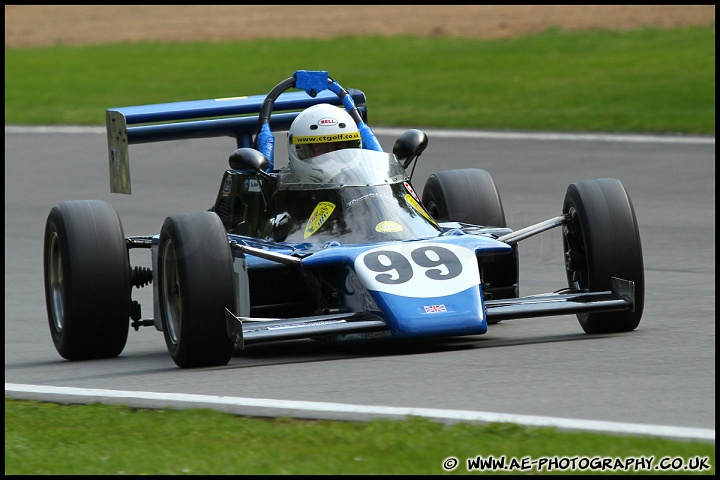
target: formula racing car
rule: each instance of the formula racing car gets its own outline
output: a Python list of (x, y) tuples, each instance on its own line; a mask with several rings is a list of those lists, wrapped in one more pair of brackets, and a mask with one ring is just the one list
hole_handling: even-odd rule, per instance
[[(489, 326), (508, 319), (576, 314), (582, 329), (589, 334), (627, 332), (638, 327), (644, 307), (644, 269), (640, 236), (632, 202), (619, 179), (592, 179), (569, 184), (560, 210), (545, 221), (514, 231), (508, 228), (498, 190), (488, 171), (472, 168), (432, 173), (418, 197), (407, 170), (427, 148), (426, 133), (413, 128), (400, 135), (390, 152), (384, 152), (368, 123), (366, 95), (358, 89), (346, 89), (324, 71), (299, 70), (263, 95), (114, 108), (106, 110), (111, 192), (130, 194), (129, 144), (227, 136), (236, 138), (212, 208), (168, 216), (157, 234), (126, 237), (118, 214), (109, 202), (94, 200), (65, 201), (51, 208), (44, 233), (44, 281), (49, 325), (55, 348), (67, 360), (115, 357), (124, 350), (130, 327), (153, 326), (163, 334), (167, 348), (176, 365), (182, 368), (227, 365), (234, 352), (254, 343), (300, 339), (335, 341), (418, 339), (485, 334)], [(347, 148), (301, 157), (291, 155), (287, 167), (274, 168), (275, 133), (288, 132), (303, 111), (317, 105), (329, 106), (352, 117), (352, 134), (324, 134), (331, 142), (346, 137), (355, 141)], [(554, 228), (561, 228), (567, 283), (541, 295), (519, 296), (518, 244), (522, 240)], [(131, 290), (151, 286), (153, 293), (152, 318), (145, 318)], [(130, 266), (130, 249), (149, 250), (152, 267)], [(314, 129), (348, 124), (325, 115), (307, 128)], [(295, 135), (291, 146), (311, 140)]]

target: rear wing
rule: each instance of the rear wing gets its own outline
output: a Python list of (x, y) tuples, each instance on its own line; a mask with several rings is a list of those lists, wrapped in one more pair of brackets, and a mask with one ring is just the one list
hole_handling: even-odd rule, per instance
[[(234, 137), (238, 148), (253, 146), (253, 137), (258, 131), (258, 121), (266, 94), (249, 96), (111, 108), (106, 111), (106, 122), (110, 175), (110, 188), (113, 193), (131, 194), (128, 146), (132, 144), (148, 143), (195, 138)], [(287, 131), (295, 117), (305, 108), (320, 103), (328, 103), (342, 107), (343, 101), (337, 94), (324, 89), (313, 97), (302, 91), (284, 92), (274, 101), (273, 112), (269, 125), (271, 131)], [(363, 120), (367, 122), (366, 97), (362, 91), (348, 88), (347, 93), (351, 97)]]

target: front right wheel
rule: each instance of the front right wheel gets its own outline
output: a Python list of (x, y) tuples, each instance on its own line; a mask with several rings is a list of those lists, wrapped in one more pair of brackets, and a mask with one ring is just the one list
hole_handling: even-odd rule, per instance
[(234, 293), (232, 263), (232, 255), (224, 227), (219, 217), (213, 212), (196, 212), (169, 216), (163, 224), (159, 239), (158, 262), (158, 286), (161, 320), (167, 348), (177, 366), (187, 368), (226, 365), (231, 358), (234, 346), (228, 335), (225, 320), (225, 308), (234, 309)]

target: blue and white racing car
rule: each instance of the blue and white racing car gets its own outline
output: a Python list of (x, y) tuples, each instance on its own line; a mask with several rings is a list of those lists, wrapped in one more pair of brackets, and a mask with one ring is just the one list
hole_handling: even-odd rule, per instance
[[(112, 192), (131, 194), (128, 148), (131, 144), (191, 138), (230, 136), (237, 140), (212, 209), (168, 216), (158, 234), (126, 237), (118, 214), (111, 204), (99, 200), (65, 201), (53, 207), (47, 219), (44, 240), (45, 291), (50, 330), (55, 348), (67, 360), (115, 357), (123, 352), (130, 327), (152, 326), (163, 333), (170, 356), (182, 368), (228, 364), (234, 352), (254, 343), (306, 338), (336, 341), (425, 338), (486, 334), (489, 325), (508, 319), (574, 314), (587, 334), (628, 332), (639, 326), (644, 304), (644, 270), (640, 237), (632, 202), (620, 181), (608, 177), (569, 184), (560, 212), (543, 222), (515, 231), (507, 227), (499, 193), (489, 173), (477, 168), (437, 172), (429, 177), (419, 198), (406, 170), (423, 152), (429, 140), (421, 130), (410, 129), (397, 139), (392, 152), (384, 152), (367, 123), (367, 107), (363, 91), (344, 88), (326, 72), (300, 70), (264, 95), (115, 108), (106, 111)], [(283, 169), (274, 168), (274, 134), (288, 130), (300, 111), (317, 104), (339, 105), (357, 123), (362, 148), (347, 148), (301, 159), (293, 157)], [(518, 242), (553, 228), (561, 228), (568, 285), (545, 294), (519, 297)], [(152, 318), (144, 318), (131, 290), (151, 285), (153, 292)], [(153, 268), (130, 266), (130, 249), (148, 249)]]

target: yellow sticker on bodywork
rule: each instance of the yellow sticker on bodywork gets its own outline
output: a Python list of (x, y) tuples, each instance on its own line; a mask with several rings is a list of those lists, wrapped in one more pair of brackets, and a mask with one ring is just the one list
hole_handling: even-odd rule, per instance
[(376, 225), (375, 230), (380, 233), (389, 233), (402, 231), (403, 227), (399, 224), (393, 221), (382, 221)]
[(306, 239), (318, 231), (327, 220), (333, 212), (335, 208), (335, 204), (328, 202), (320, 202), (315, 208), (308, 221), (304, 233), (304, 238)]
[(417, 211), (423, 216), (436, 226), (438, 224), (434, 220), (416, 200), (413, 196), (409, 194), (405, 194), (404, 199)]

